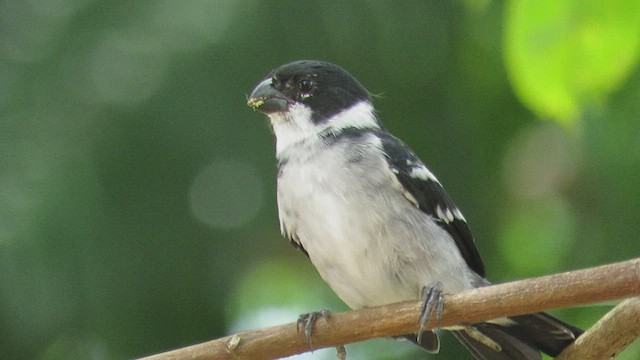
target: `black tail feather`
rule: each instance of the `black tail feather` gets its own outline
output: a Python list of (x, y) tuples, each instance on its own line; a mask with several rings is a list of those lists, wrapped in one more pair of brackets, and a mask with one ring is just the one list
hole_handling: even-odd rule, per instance
[[(580, 329), (565, 323), (545, 313), (537, 313), (512, 317), (497, 322), (475, 324), (469, 329), (452, 330), (453, 335), (479, 360), (538, 360), (542, 358), (540, 352), (541, 351), (553, 357), (557, 356), (579, 336), (584, 332)], [(431, 353), (437, 353), (439, 349), (439, 342), (437, 334), (432, 331), (428, 331), (423, 334), (421, 343), (417, 342), (416, 334), (409, 334), (404, 337)]]
[(474, 326), (478, 331), (496, 343), (501, 347), (501, 351), (496, 351), (492, 348), (487, 346), (471, 336), (465, 330), (457, 331), (452, 331), (453, 335), (479, 360), (541, 360), (540, 352), (528, 344), (510, 335), (497, 325), (484, 323)]
[(425, 331), (422, 336), (420, 344), (418, 341), (416, 334), (410, 334), (403, 336), (408, 340), (421, 347), (426, 351), (430, 353), (438, 353), (440, 346), (438, 335), (435, 331)]
[(565, 323), (545, 313), (538, 313), (512, 317), (509, 318), (518, 325), (508, 328), (508, 331), (511, 335), (528, 342), (548, 355), (555, 357), (574, 341), (579, 336), (583, 333), (583, 331), (571, 325)]
[(565, 323), (545, 313), (537, 313), (526, 315), (510, 317), (511, 323), (507, 324), (484, 323), (472, 325), (480, 334), (496, 344), (501, 348), (499, 351), (485, 344), (476, 335), (464, 330), (452, 331), (456, 338), (479, 360), (541, 360), (540, 351), (555, 357), (574, 341), (583, 331), (571, 325)]

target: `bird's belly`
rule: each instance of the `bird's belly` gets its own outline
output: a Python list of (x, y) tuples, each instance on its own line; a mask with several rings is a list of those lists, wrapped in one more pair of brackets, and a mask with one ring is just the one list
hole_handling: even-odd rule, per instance
[(440, 280), (449, 293), (472, 287), (466, 277), (466, 266), (454, 243), (439, 226), (425, 218), (426, 214), (417, 209), (398, 192), (388, 186), (381, 186), (371, 191), (370, 184), (365, 188), (358, 188), (358, 184), (350, 184), (349, 191), (339, 191), (335, 188), (321, 188), (321, 184), (313, 185), (315, 179), (309, 178), (305, 186), (293, 187), (291, 192), (279, 192), (279, 206), (281, 221), (295, 233), (321, 276), (349, 307), (356, 308), (380, 305), (419, 298), (422, 287)]
[(417, 284), (409, 285), (399, 279), (399, 269), (400, 255), (391, 247), (381, 243), (390, 240), (375, 234), (375, 224), (370, 224), (371, 228), (359, 221), (352, 211), (333, 208), (331, 221), (324, 221), (332, 225), (322, 228), (300, 222), (299, 232), (301, 240), (312, 262), (322, 277), (343, 301), (352, 308), (360, 308), (366, 306), (372, 306), (418, 298), (420, 289)]

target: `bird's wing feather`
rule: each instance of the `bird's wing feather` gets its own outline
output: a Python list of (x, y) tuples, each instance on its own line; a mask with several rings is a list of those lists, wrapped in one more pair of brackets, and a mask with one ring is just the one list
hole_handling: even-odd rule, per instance
[(281, 232), (284, 237), (293, 245), (301, 251), (308, 257), (310, 256), (303, 246), (295, 230), (289, 227), (285, 221), (281, 217), (280, 222)]
[(470, 268), (483, 277), (485, 276), (484, 265), (475, 245), (473, 237), (465, 219), (437, 179), (411, 150), (398, 139), (385, 132), (381, 132), (377, 135), (381, 138), (383, 148), (390, 168), (406, 192), (405, 197), (417, 207), (435, 220), (444, 229), (450, 234), (459, 249), (461, 254)]
[(293, 245), (301, 251), (308, 257), (309, 257), (309, 255), (298, 238), (296, 233), (292, 232), (290, 233), (285, 231), (284, 235), (290, 242)]
[[(280, 219), (280, 227), (282, 235), (294, 246), (304, 253), (309, 258), (309, 254), (303, 246), (294, 228), (291, 223), (287, 223), (283, 217), (284, 212), (282, 208), (281, 209), (280, 199), (278, 199), (278, 211)], [(282, 171), (282, 166), (284, 166), (284, 163), (279, 163), (278, 165), (279, 171)]]

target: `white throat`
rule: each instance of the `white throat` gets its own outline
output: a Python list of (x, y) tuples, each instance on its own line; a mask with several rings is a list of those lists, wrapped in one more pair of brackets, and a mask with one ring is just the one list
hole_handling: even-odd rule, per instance
[(366, 101), (362, 101), (348, 109), (341, 112), (332, 117), (321, 124), (317, 124), (313, 123), (311, 110), (306, 106), (302, 104), (292, 104), (287, 112), (276, 113), (269, 115), (276, 138), (276, 154), (279, 158), (283, 152), (291, 146), (306, 141), (317, 139), (320, 134), (327, 131), (332, 131), (339, 132), (346, 128), (380, 128), (379, 124), (375, 116), (372, 104)]

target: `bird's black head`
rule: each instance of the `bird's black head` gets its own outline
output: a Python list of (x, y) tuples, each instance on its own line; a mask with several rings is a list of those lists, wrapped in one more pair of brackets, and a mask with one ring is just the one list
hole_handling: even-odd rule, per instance
[(254, 89), (248, 100), (248, 106), (267, 114), (280, 113), (287, 113), (292, 105), (301, 104), (310, 110), (313, 122), (320, 123), (338, 113), (362, 101), (371, 101), (369, 93), (356, 79), (343, 69), (331, 63), (321, 61), (303, 60), (283, 65), (271, 72), (269, 76)]

